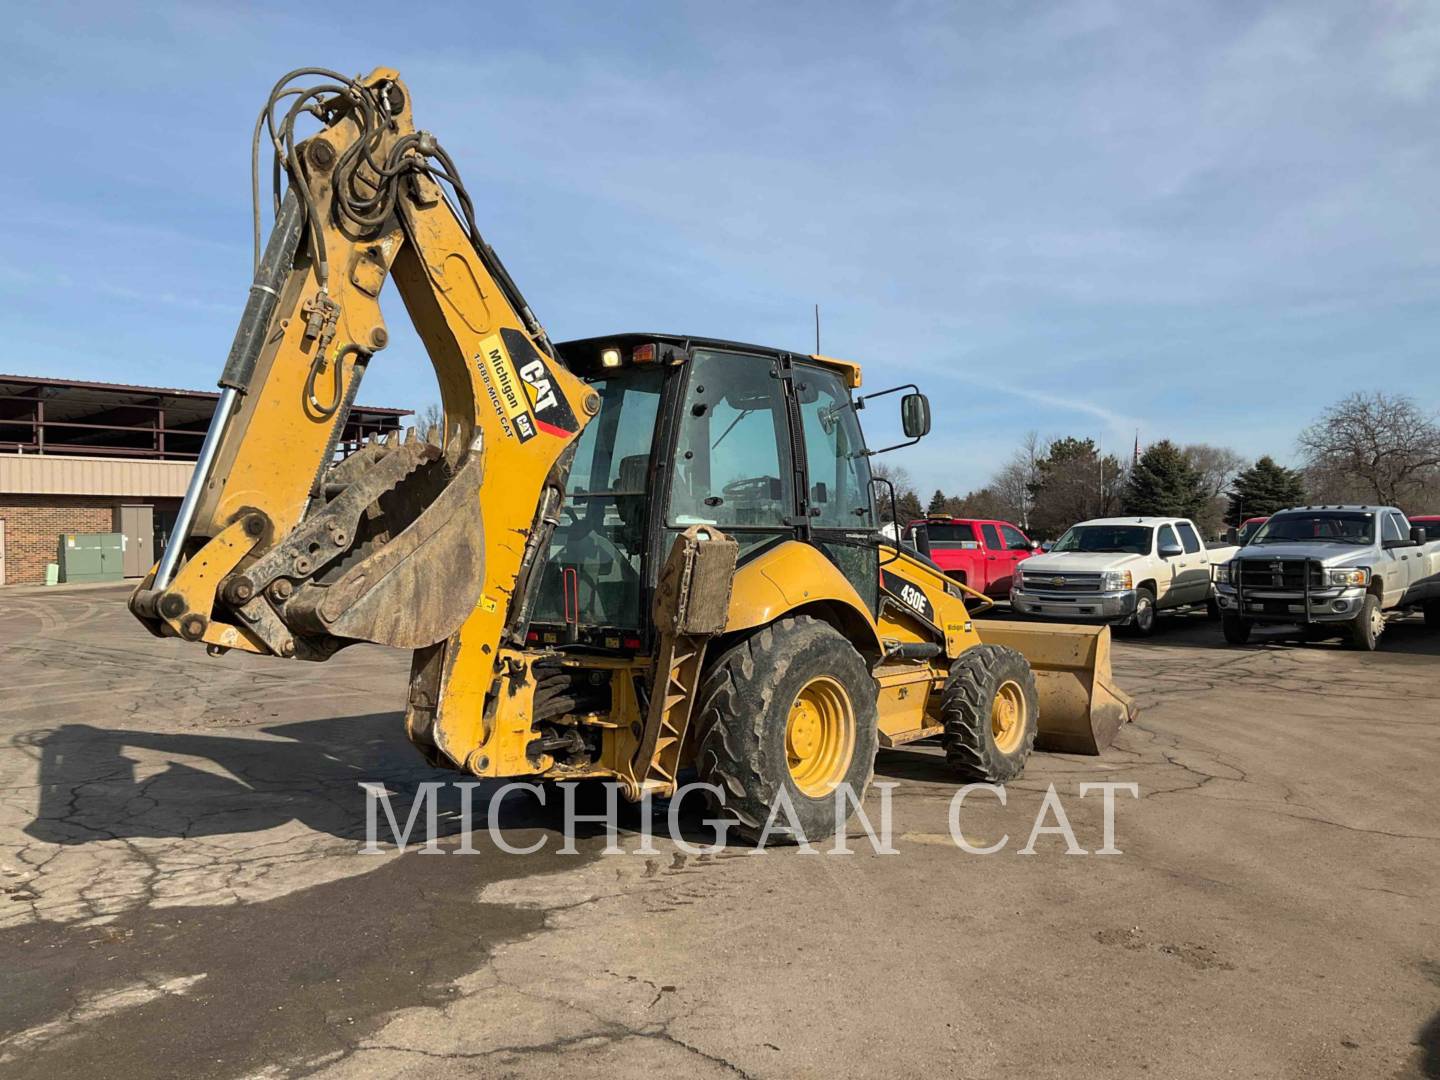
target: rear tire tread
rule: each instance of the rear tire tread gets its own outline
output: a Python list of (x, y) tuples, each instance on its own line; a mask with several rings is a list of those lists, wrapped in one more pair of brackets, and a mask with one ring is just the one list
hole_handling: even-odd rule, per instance
[[(735, 821), (737, 833), (753, 842), (763, 829), (779, 784), (785, 784), (810, 841), (823, 840), (834, 832), (833, 795), (814, 801), (796, 789), (783, 760), (785, 715), (775, 714), (778, 689), (797, 663), (810, 665), (811, 674), (829, 674), (841, 681), (850, 697), (856, 725), (855, 754), (845, 779), (861, 799), (873, 778), (878, 732), (877, 694), (866, 663), (847, 638), (829, 624), (802, 614), (773, 623), (729, 646), (709, 663), (697, 693), (694, 723), (697, 737), (696, 765), (701, 779), (726, 791), (723, 803), (706, 793), (713, 814)], [(776, 737), (766, 726), (779, 723), (779, 763), (773, 745), (767, 748), (767, 736)], [(815, 658), (804, 655), (818, 649), (826, 666), (817, 666)]]

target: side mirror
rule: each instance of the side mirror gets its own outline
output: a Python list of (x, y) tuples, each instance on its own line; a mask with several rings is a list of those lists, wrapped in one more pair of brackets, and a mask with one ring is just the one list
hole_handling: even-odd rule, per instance
[(1428, 532), (1426, 528), (1421, 526), (1411, 526), (1410, 533), (1410, 539), (1413, 544), (1420, 545), (1427, 543)]
[(1239, 545), (1239, 534), (1236, 528), (1232, 527), (1225, 530), (1223, 537), (1224, 541), (1229, 545)]
[(1040, 542), (1031, 540), (1029, 544), (1029, 550), (1034, 551), (1041, 550), (1042, 546)]
[(1184, 553), (1183, 549), (1180, 545), (1174, 544), (1165, 544), (1160, 546), (1159, 551), (1160, 557), (1168, 559), (1180, 556)]
[(928, 434), (931, 428), (930, 408), (927, 397), (922, 393), (915, 392), (904, 395), (901, 400), (901, 410), (902, 428), (907, 438), (918, 439)]

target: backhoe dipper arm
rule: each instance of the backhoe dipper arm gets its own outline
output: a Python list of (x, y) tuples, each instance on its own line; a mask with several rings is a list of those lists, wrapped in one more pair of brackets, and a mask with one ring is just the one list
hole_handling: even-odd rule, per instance
[[(554, 524), (570, 446), (598, 407), (599, 397), (561, 364), (508, 274), (477, 232), (470, 200), (450, 158), (430, 134), (414, 130), (408, 93), (394, 71), (380, 69), (357, 81), (319, 70), (296, 71), (277, 84), (262, 116), (288, 183), (221, 380), (222, 396), (165, 555), (131, 599), (131, 609), (152, 631), (226, 648), (321, 661), (351, 642), (373, 642), (416, 650), (408, 723), (415, 740), (463, 765), (481, 740), (483, 707), (518, 596)], [(335, 450), (367, 363), (389, 341), (378, 297), (391, 276), (434, 366), (444, 410), (444, 431), (368, 444), (338, 463)], [(297, 142), (294, 121), (308, 114), (320, 118), (321, 130)], [(304, 89), (288, 85), (303, 75), (328, 80)], [(459, 210), (453, 208), (438, 180), (452, 187)]]

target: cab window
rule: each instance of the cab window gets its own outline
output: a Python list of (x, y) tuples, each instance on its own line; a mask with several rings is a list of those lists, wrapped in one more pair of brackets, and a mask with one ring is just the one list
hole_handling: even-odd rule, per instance
[(1190, 554), (1199, 552), (1202, 546), (1199, 536), (1188, 522), (1180, 522), (1176, 525), (1185, 553)]
[(1158, 533), (1157, 552), (1167, 546), (1180, 546), (1176, 538), (1174, 531), (1171, 526), (1167, 524), (1160, 527)]
[(1015, 551), (1029, 550), (1030, 544), (1019, 530), (1009, 525), (1001, 524), (1000, 530), (1004, 540), (1006, 550)]
[(666, 519), (669, 526), (680, 528), (697, 524), (711, 524), (726, 528), (783, 528), (793, 513), (794, 497), (789, 468), (784, 467), (787, 424), (783, 394), (772, 362), (762, 357), (697, 350), (690, 366), (683, 403)]
[(982, 531), (987, 549), (998, 551), (1003, 549), (997, 529), (995, 525), (988, 523), (982, 523)]
[(873, 527), (870, 471), (859, 424), (847, 388), (836, 373), (805, 365), (796, 365), (792, 381), (799, 405), (808, 470), (810, 521), (813, 526), (849, 529)]
[(1408, 532), (1404, 529), (1398, 516), (1393, 514), (1387, 514), (1384, 519), (1383, 534), (1385, 542), (1402, 542), (1408, 537)]

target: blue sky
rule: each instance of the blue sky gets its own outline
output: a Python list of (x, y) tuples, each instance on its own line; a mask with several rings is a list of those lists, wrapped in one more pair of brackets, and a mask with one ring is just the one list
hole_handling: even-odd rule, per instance
[[(1406, 390), (1430, 410), (1439, 405), (1440, 111), (1440, 6), (1423, 3), (1081, 3), (442, 4), (345, 6), (40, 4), (9, 16), (3, 87), (14, 120), (0, 189), (9, 213), (0, 248), (0, 371), (192, 387), (214, 385), (250, 280), (248, 130), (273, 79), (293, 66), (397, 67), (412, 87), (419, 124), (437, 133), (462, 168), (485, 232), (557, 340), (629, 329), (664, 329), (809, 349), (813, 303), (822, 305), (825, 351), (865, 362), (868, 388), (915, 380), (932, 396), (937, 430), (924, 444), (893, 456), (927, 490), (978, 487), (1026, 432), (1092, 435), (1115, 447), (1167, 436), (1293, 459), (1295, 433), (1330, 402), (1356, 389)], [(370, 367), (361, 400), (417, 408), (434, 398), (428, 366), (393, 294), (386, 307), (393, 343)]]

